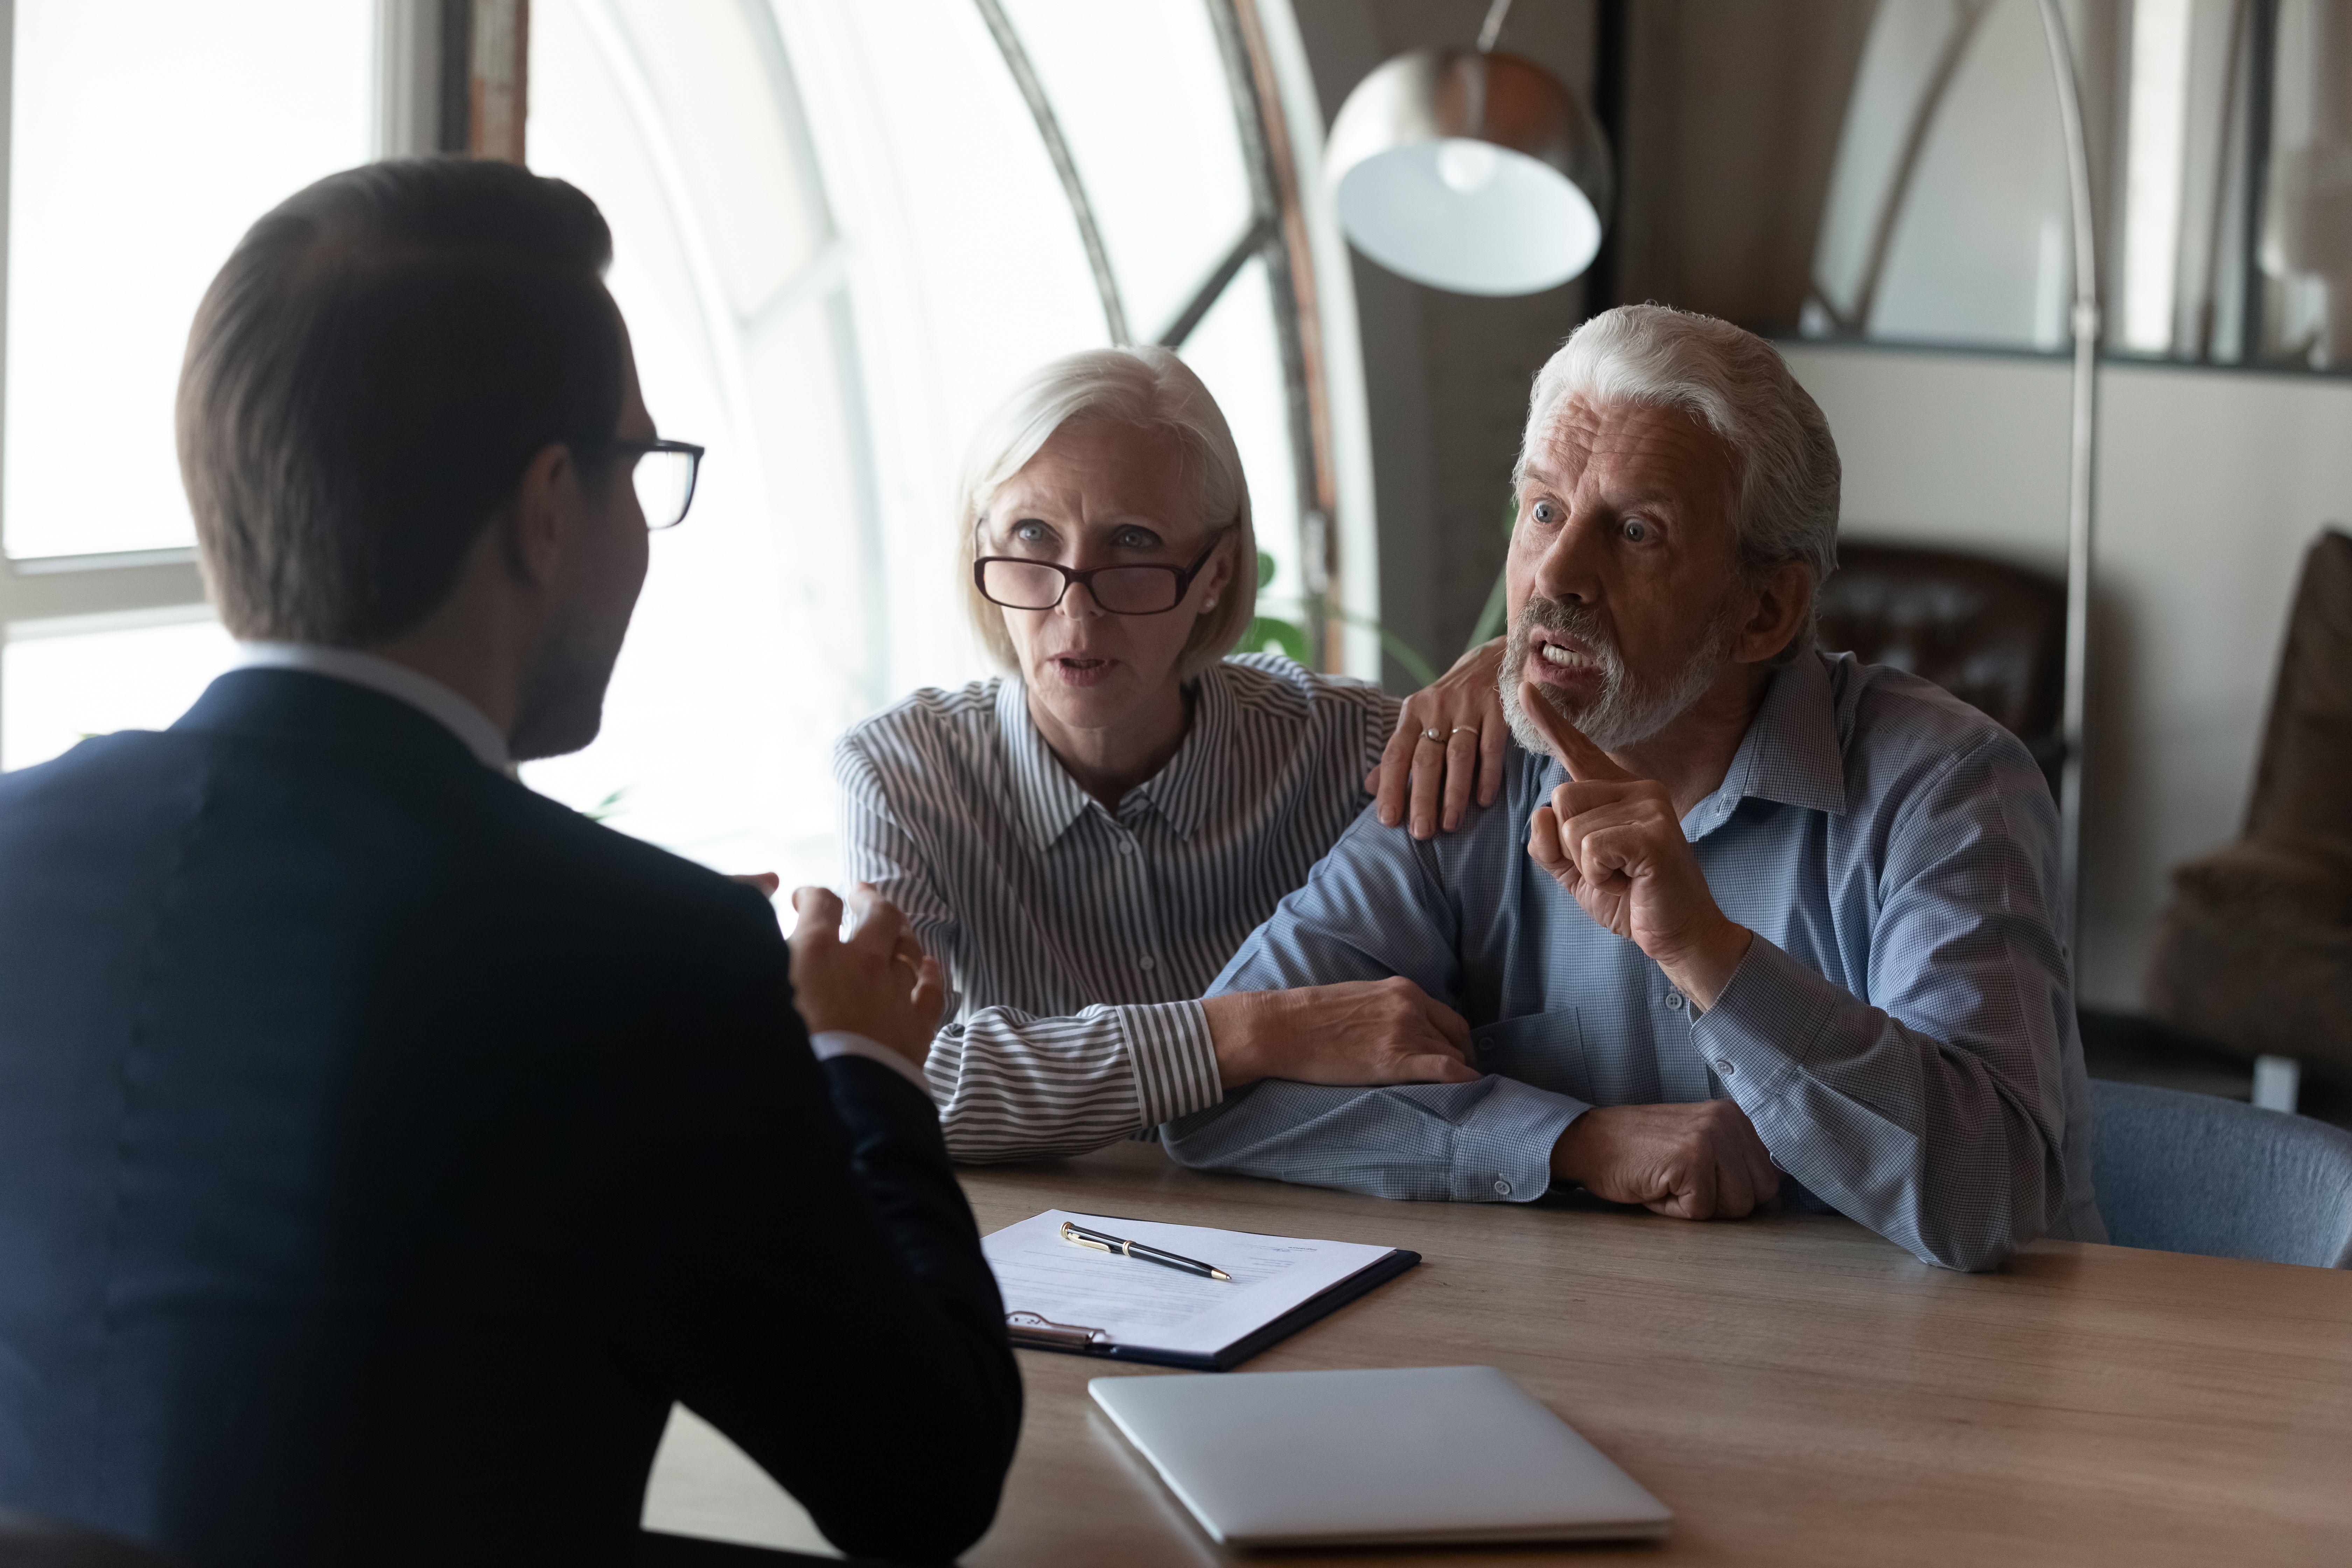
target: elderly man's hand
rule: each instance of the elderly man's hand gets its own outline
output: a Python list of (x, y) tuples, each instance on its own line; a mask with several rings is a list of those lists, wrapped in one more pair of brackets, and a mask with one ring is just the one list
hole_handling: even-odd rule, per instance
[(1549, 1164), (1556, 1181), (1573, 1182), (1608, 1201), (1640, 1204), (1661, 1215), (1696, 1220), (1741, 1217), (1777, 1194), (1780, 1174), (1744, 1111), (1734, 1101), (1725, 1100), (1592, 1108), (1570, 1123), (1555, 1146)]
[(923, 1066), (945, 1007), (945, 985), (939, 961), (924, 953), (902, 913), (866, 883), (854, 887), (847, 906), (856, 923), (846, 940), (840, 936), (844, 902), (826, 888), (804, 887), (795, 889), (791, 902), (799, 919), (790, 938), (791, 971), (796, 1005), (811, 1035), (837, 1030), (859, 1034), (901, 1054), (919, 1068)]
[(1482, 1076), (1470, 1064), (1470, 1031), (1460, 1016), (1402, 976), (1373, 982), (1350, 982), (1287, 990), (1229, 994), (1202, 1000), (1223, 1084), (1228, 1090), (1266, 1078), (1333, 1085), (1472, 1081)]
[(1681, 826), (1669, 793), (1663, 784), (1633, 778), (1555, 710), (1533, 682), (1521, 686), (1521, 707), (1547, 738), (1571, 777), (1532, 816), (1527, 851), (1599, 924), (1635, 942), (1701, 1008), (1712, 1006), (1748, 950), (1753, 933), (1722, 915)]
[(1479, 805), (1492, 805), (1500, 787), (1508, 734), (1496, 683), (1506, 639), (1499, 637), (1469, 650), (1439, 679), (1404, 700), (1396, 730), (1387, 742), (1381, 760), (1367, 775), (1364, 787), (1374, 795), (1379, 820), (1391, 828), (1408, 821), (1413, 837), (1428, 840), (1441, 826), (1450, 833), (1461, 825), (1475, 788)]

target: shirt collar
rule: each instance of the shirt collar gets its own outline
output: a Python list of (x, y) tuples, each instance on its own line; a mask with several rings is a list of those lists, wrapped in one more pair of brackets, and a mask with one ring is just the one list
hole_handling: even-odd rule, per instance
[(359, 650), (303, 643), (248, 641), (238, 644), (237, 668), (283, 668), (316, 674), (369, 689), (404, 702), (439, 722), (463, 742), (484, 766), (506, 774), (514, 770), (505, 739), (482, 711), (451, 689), (412, 668)]
[(1093, 801), (1062, 767), (1037, 731), (1029, 714), (1025, 685), (1016, 677), (1008, 676), (1001, 679), (996, 699), (996, 716), (1001, 738), (1010, 765), (1017, 811), (1040, 851), (1049, 849)]
[(1837, 730), (1834, 693), (1822, 658), (1810, 651), (1776, 672), (1720, 786), (1685, 817), (1685, 833), (1695, 839), (1722, 824), (1740, 801), (1750, 796), (1839, 816), (1846, 810), (1843, 760)]
[[(1188, 840), (1209, 816), (1234, 710), (1233, 695), (1221, 677), (1223, 665), (1212, 665), (1196, 682), (1188, 731), (1177, 752), (1163, 768), (1132, 793), (1150, 804), (1181, 839)], [(999, 684), (995, 715), (1011, 769), (1019, 814), (1040, 850), (1049, 848), (1096, 801), (1069, 776), (1044, 741), (1030, 715), (1024, 684), (1010, 676)]]

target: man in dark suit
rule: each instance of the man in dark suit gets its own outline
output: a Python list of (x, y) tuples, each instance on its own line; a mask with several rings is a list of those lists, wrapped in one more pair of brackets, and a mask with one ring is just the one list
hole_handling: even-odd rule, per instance
[(0, 781), (0, 1502), (161, 1545), (196, 1564), (627, 1562), (650, 1460), (673, 1400), (724, 1428), (855, 1555), (948, 1557), (987, 1527), (1017, 1434), (1021, 1394), (997, 1297), (918, 1070), (940, 1005), (940, 978), (889, 906), (861, 893), (851, 936), (830, 893), (804, 889), (790, 952), (759, 894), (533, 795), (508, 764), (586, 744), (647, 563), (646, 530), (683, 515), (697, 453), (656, 448), (620, 316), (600, 282), (611, 242), (594, 205), (571, 186), (499, 163), (381, 163), (331, 177), (292, 198), (249, 232), (208, 293), (192, 332), (180, 396), (181, 458), (214, 598), (247, 656), (167, 732), (109, 735)]

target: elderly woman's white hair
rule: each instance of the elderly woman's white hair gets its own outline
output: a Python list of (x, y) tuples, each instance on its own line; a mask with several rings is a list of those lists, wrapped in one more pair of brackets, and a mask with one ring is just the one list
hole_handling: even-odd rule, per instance
[[(1791, 561), (1808, 568), (1814, 590), (1834, 570), (1842, 465), (1825, 418), (1769, 342), (1721, 320), (1654, 304), (1620, 306), (1583, 322), (1545, 365), (1534, 384), (1519, 462), (1522, 469), (1561, 402), (1579, 397), (1596, 408), (1623, 404), (1684, 409), (1727, 442), (1740, 467), (1737, 527), (1741, 563), (1752, 574)], [(1812, 621), (1810, 607), (1802, 626), (1775, 661), (1784, 663), (1812, 645)]]
[(1230, 651), (1255, 614), (1256, 552), (1250, 501), (1241, 460), (1226, 420), (1203, 383), (1177, 355), (1157, 345), (1083, 350), (1045, 363), (1025, 377), (982, 426), (968, 451), (959, 489), (960, 563), (971, 625), (983, 647), (1003, 668), (1018, 670), (1018, 659), (999, 607), (982, 595), (971, 577), (979, 533), (997, 490), (1024, 467), (1059, 428), (1075, 420), (1091, 420), (1161, 436), (1177, 446), (1192, 518), (1212, 529), (1235, 524), (1226, 542), (1234, 570), (1214, 609), (1199, 616), (1182, 654), (1179, 676), (1187, 679)]

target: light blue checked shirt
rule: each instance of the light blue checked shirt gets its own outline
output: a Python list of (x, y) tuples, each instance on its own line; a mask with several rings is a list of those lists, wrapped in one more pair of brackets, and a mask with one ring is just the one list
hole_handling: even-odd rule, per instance
[(2069, 959), (2058, 924), (2056, 810), (2027, 751), (2006, 730), (1922, 679), (1843, 656), (1807, 655), (1778, 672), (1721, 784), (1682, 820), (1718, 905), (1758, 937), (1714, 1007), (1701, 1016), (1634, 944), (1602, 929), (1525, 855), (1526, 823), (1566, 775), (1555, 761), (1513, 749), (1505, 798), (1454, 833), (1420, 843), (1365, 814), (1223, 969), (1212, 994), (1405, 975), (1465, 1015), (1486, 1077), (1473, 1083), (1354, 1089), (1263, 1081), (1162, 1129), (1180, 1163), (1407, 1199), (1529, 1200), (1548, 1190), (1549, 1152), (1564, 1129), (1589, 1106), (1735, 1099), (1785, 1174), (1783, 1199), (1837, 1209), (1937, 1265), (1988, 1268), (2038, 1235), (2104, 1241), (2090, 1182), (2090, 1100), (2074, 1015)]

